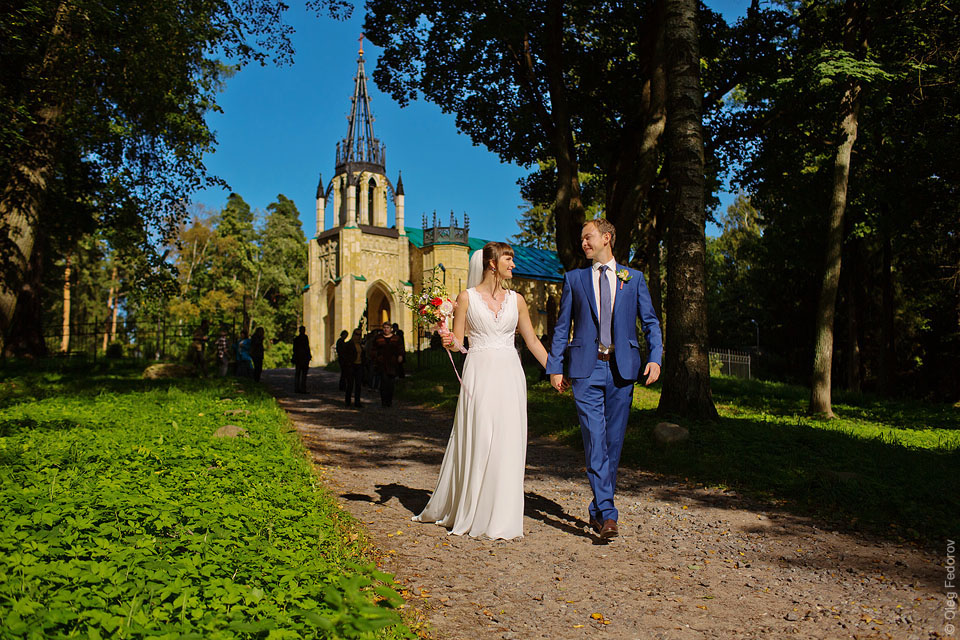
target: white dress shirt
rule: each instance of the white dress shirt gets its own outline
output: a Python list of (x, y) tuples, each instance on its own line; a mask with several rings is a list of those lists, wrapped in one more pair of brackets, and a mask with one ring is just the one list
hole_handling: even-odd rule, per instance
[[(615, 299), (617, 287), (616, 284), (616, 263), (615, 259), (611, 259), (606, 265), (608, 269), (605, 275), (610, 292), (610, 299), (611, 307), (609, 311), (612, 313), (613, 306)], [(596, 306), (599, 315), (600, 301), (600, 291), (598, 287), (600, 279), (599, 267), (603, 264), (595, 261), (592, 266), (592, 280)]]

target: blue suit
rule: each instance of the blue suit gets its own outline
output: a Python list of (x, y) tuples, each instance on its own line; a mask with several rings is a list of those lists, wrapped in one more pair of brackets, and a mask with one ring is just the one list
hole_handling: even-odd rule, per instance
[[(641, 376), (642, 361), (637, 331), (637, 320), (642, 326), (649, 352), (648, 361), (660, 365), (662, 356), (662, 340), (660, 326), (642, 273), (628, 267), (629, 281), (617, 280), (613, 306), (611, 329), (614, 350), (609, 362), (598, 359), (600, 327), (593, 280), (595, 272), (591, 267), (565, 273), (558, 316), (546, 368), (548, 374), (565, 374), (571, 381), (583, 437), (588, 478), (595, 498), (589, 506), (589, 514), (602, 523), (607, 519), (618, 520), (618, 511), (614, 504), (616, 476), (632, 399), (634, 382)], [(567, 343), (572, 321), (574, 337)], [(615, 271), (625, 269), (618, 264)]]

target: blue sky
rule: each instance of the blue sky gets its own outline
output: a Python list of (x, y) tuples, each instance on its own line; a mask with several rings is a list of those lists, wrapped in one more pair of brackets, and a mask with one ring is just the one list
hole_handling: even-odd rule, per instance
[[(347, 117), (356, 69), (358, 38), (362, 30), (362, 7), (358, 6), (351, 19), (340, 22), (316, 15), (294, 2), (285, 18), (294, 28), (295, 64), (284, 67), (248, 66), (229, 80), (219, 102), (225, 113), (209, 115), (208, 121), (218, 137), (217, 151), (206, 158), (207, 168), (222, 178), (254, 208), (263, 209), (281, 193), (296, 202), (307, 238), (316, 234), (314, 198), (319, 172), (327, 182), (333, 176), (335, 144), (347, 134)], [(497, 156), (456, 131), (454, 116), (429, 103), (419, 100), (402, 109), (369, 80), (375, 134), (386, 146), (387, 173), (393, 182), (402, 170), (405, 195), (406, 226), (419, 226), (422, 212), (431, 217), (434, 210), (447, 221), (451, 209), (462, 222), (464, 212), (470, 215), (471, 236), (489, 239), (505, 239), (517, 232), (516, 220), (523, 204), (516, 181), (530, 170), (501, 162)], [(721, 12), (729, 22), (744, 14), (750, 0), (708, 0), (707, 5)], [(218, 210), (226, 202), (227, 191), (207, 190), (194, 194), (194, 201)], [(381, 49), (364, 40), (365, 70), (370, 77)], [(731, 194), (722, 198), (722, 207), (732, 200)], [(391, 205), (389, 222), (393, 225), (393, 210)], [(711, 236), (717, 229), (708, 227)]]

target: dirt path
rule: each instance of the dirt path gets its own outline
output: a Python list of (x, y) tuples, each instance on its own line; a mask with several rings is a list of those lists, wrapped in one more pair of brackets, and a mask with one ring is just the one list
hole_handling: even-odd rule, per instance
[(384, 568), (409, 585), (409, 598), (424, 610), (438, 636), (447, 639), (547, 639), (826, 638), (946, 638), (945, 550), (940, 558), (906, 545), (872, 541), (818, 528), (816, 522), (765, 509), (729, 492), (705, 490), (641, 471), (621, 469), (618, 491), (621, 538), (604, 545), (588, 530), (583, 514), (590, 497), (581, 453), (542, 438), (529, 441), (523, 540), (483, 541), (448, 535), (441, 527), (409, 521), (425, 504), (434, 485), (450, 428), (450, 415), (403, 404), (385, 410), (371, 391), (362, 409), (345, 408), (333, 373), (310, 371), (310, 395), (292, 395), (292, 369), (263, 373), (344, 505), (368, 528), (372, 540), (386, 553)]

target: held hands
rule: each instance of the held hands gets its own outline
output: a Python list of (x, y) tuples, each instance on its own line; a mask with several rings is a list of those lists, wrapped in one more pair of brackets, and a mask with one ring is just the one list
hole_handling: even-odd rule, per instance
[(560, 393), (564, 392), (571, 387), (568, 379), (564, 375), (560, 374), (550, 374), (550, 381), (551, 385)]
[(644, 375), (646, 376), (645, 385), (648, 386), (657, 381), (660, 375), (661, 368), (658, 364), (650, 362), (645, 366)]

